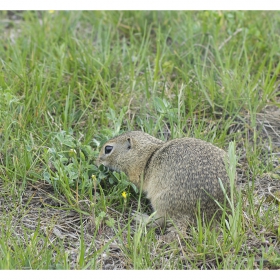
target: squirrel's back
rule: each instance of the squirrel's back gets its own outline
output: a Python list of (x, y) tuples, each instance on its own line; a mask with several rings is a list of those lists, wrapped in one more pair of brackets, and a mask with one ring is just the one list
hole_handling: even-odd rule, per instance
[(173, 217), (179, 217), (184, 213), (188, 213), (189, 218), (194, 219), (199, 202), (202, 211), (206, 213), (208, 217), (212, 216), (218, 208), (217, 204), (214, 199), (221, 203), (224, 201), (224, 194), (219, 182), (219, 177), (225, 187), (229, 184), (229, 180), (226, 167), (227, 154), (221, 149), (207, 142), (198, 139), (190, 138), (182, 138), (169, 141), (156, 151), (146, 167), (143, 188), (153, 205), (157, 205), (157, 210), (163, 213), (167, 213)]

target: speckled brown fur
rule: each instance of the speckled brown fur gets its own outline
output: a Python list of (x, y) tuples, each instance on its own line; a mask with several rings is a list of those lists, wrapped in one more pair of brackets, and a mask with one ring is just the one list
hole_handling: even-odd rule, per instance
[[(171, 218), (175, 221), (185, 219), (189, 221), (195, 220), (195, 215), (197, 211), (197, 204), (199, 200), (201, 212), (210, 219), (218, 209), (218, 207), (213, 198), (223, 204), (224, 196), (218, 180), (219, 177), (226, 187), (229, 181), (225, 166), (225, 162), (227, 155), (223, 150), (207, 142), (193, 138), (186, 138), (176, 139), (166, 142), (160, 140), (140, 131), (134, 131), (125, 133), (110, 140), (103, 146), (97, 160), (98, 165), (102, 164), (107, 167), (113, 170), (125, 172), (129, 179), (139, 188), (141, 187), (141, 175), (143, 175), (142, 189), (146, 194), (156, 212), (155, 216), (158, 220), (158, 224), (163, 225), (167, 217)], [(112, 146), (113, 148), (110, 153), (105, 154), (105, 146)]]

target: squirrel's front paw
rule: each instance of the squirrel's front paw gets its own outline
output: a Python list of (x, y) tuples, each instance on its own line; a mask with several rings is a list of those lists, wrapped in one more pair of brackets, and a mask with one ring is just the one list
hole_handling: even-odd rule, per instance
[(145, 224), (145, 225), (149, 223), (150, 221), (150, 217), (146, 214), (141, 213), (136, 211), (133, 211), (132, 216), (134, 221)]
[(150, 215), (145, 214), (135, 211), (133, 211), (132, 216), (133, 216), (133, 220), (143, 225), (148, 226), (146, 225), (153, 227), (158, 227), (159, 225), (159, 224), (155, 218), (156, 212), (155, 212), (149, 216)]

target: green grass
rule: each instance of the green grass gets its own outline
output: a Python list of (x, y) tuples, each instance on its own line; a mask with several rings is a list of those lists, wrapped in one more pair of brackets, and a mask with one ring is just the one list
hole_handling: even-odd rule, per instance
[[(244, 269), (272, 269), (280, 267), (279, 238), (280, 139), (279, 44), (280, 12), (216, 11), (117, 11), (3, 12), (0, 15), (1, 44), (0, 53), (0, 269)], [(142, 130), (164, 140), (187, 136), (203, 139), (229, 151), (238, 176), (235, 183), (232, 170), (231, 187), (237, 186), (242, 190), (235, 206), (230, 196), (231, 214), (224, 213), (226, 220), (215, 226), (199, 224), (184, 232), (174, 233), (174, 237), (167, 241), (169, 235), (135, 224), (130, 213), (137, 209), (152, 214), (147, 201), (128, 180), (124, 174), (110, 173), (93, 165), (100, 147), (110, 137), (129, 130)], [(235, 162), (232, 141), (236, 143), (237, 166)], [(121, 194), (126, 191), (126, 200)]]

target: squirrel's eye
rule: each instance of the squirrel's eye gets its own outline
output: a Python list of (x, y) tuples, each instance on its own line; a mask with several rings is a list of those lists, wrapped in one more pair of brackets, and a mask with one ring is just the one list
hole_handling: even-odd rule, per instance
[(113, 148), (113, 146), (108, 146), (110, 145), (106, 146), (105, 147), (105, 154), (109, 154), (112, 150)]

